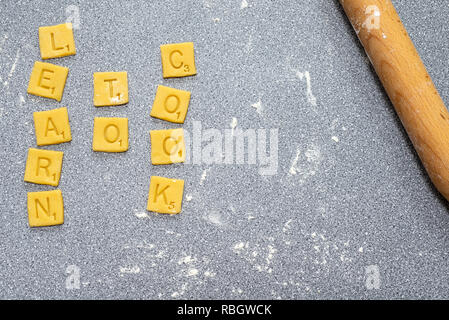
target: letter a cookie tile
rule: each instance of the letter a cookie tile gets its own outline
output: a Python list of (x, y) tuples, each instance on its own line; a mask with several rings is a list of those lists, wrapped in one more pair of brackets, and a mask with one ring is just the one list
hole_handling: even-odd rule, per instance
[(180, 180), (165, 178), (164, 177), (152, 176), (151, 178), (149, 192), (147, 207), (147, 210), (150, 211), (167, 214), (177, 214), (181, 212), (182, 201), (183, 197), (184, 184), (184, 180)]
[(64, 108), (60, 108), (47, 111), (34, 112), (33, 115), (35, 128), (36, 140), (38, 146), (57, 144), (65, 142), (68, 142), (72, 140), (67, 108), (63, 107)]

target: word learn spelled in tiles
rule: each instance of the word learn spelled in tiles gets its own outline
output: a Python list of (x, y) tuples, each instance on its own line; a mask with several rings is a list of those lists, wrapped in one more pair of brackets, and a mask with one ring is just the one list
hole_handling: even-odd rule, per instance
[(64, 108), (60, 108), (47, 111), (35, 112), (33, 114), (35, 129), (36, 141), (38, 146), (57, 144), (65, 142), (68, 142), (72, 140), (67, 108), (63, 107)]
[(58, 186), (62, 167), (63, 152), (59, 151), (43, 150), (39, 149), (29, 148), (25, 171), (24, 181), (39, 184), (55, 186)]
[(196, 71), (194, 55), (194, 46), (192, 42), (188, 42), (184, 43), (160, 45), (161, 55), (163, 76), (164, 78), (179, 77), (183, 77), (187, 76), (196, 75)]
[(94, 120), (93, 147), (93, 151), (108, 152), (123, 152), (128, 150), (128, 118), (108, 118), (96, 117)]
[(47, 63), (36, 61), (31, 74), (27, 91), (30, 95), (31, 94), (56, 100), (61, 101), (63, 92), (65, 85), (69, 69), (68, 68)]
[(39, 43), (41, 55), (41, 59), (47, 59), (67, 56), (76, 54), (76, 51), (73, 33), (72, 24), (70, 23), (61, 24), (52, 26), (39, 27)]
[(122, 105), (128, 103), (128, 87), (127, 72), (95, 72), (94, 75), (94, 106), (105, 106)]
[(184, 184), (184, 180), (180, 180), (165, 178), (164, 177), (152, 176), (150, 182), (149, 195), (148, 197), (147, 210), (160, 213), (177, 214), (181, 212), (181, 207), (183, 196)]
[(182, 128), (178, 129), (164, 130), (154, 130), (150, 131), (151, 141), (151, 159), (153, 165), (168, 164), (184, 162), (185, 160), (185, 151), (184, 132)]
[(64, 220), (63, 203), (62, 192), (59, 190), (55, 190), (51, 191), (29, 192), (27, 196), (28, 218), (30, 227), (35, 227), (57, 225), (63, 224)]
[(184, 123), (188, 108), (191, 95), (189, 91), (180, 90), (160, 85), (159, 85), (157, 89), (156, 95), (150, 115), (153, 117), (175, 123)]

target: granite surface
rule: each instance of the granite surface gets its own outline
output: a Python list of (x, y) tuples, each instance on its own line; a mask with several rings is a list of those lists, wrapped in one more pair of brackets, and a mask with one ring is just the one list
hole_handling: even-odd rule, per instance
[[(337, 1), (333, 0), (133, 1), (24, 1), (0, 0), (0, 298), (130, 299), (206, 299), (431, 298), (449, 298), (449, 205), (432, 186), (398, 118)], [(48, 146), (42, 149), (65, 151), (60, 186), (65, 202), (65, 222), (62, 226), (30, 229), (27, 219), (26, 192), (55, 189), (23, 182), (27, 148), (36, 147), (32, 112), (68, 106), (73, 139), (70, 143)], [(447, 78), (449, 71), (449, 7), (444, 1), (393, 0), (444, 101), (449, 101)], [(61, 103), (27, 94), (26, 90), (33, 63), (40, 58), (37, 27), (57, 24), (74, 20), (77, 55), (48, 61), (70, 69)], [(149, 130), (182, 127), (195, 139), (205, 139), (190, 163), (155, 167), (151, 165)], [(266, 154), (272, 153), (272, 170), (263, 170), (266, 165), (258, 155), (254, 164), (248, 150), (244, 161), (228, 163), (207, 156), (208, 139), (217, 141), (240, 130), (266, 134)], [(174, 216), (159, 215), (145, 211), (151, 174), (186, 180), (182, 214)], [(94, 153), (92, 149), (93, 118), (97, 116), (129, 117), (130, 150), (120, 154)], [(149, 114), (158, 83), (193, 92), (184, 126), (151, 118)], [(159, 44), (194, 41), (198, 75), (191, 78), (162, 79)], [(100, 108), (93, 107), (93, 71), (128, 71), (129, 103), (124, 106)], [(193, 132), (201, 126), (203, 134), (198, 138)]]

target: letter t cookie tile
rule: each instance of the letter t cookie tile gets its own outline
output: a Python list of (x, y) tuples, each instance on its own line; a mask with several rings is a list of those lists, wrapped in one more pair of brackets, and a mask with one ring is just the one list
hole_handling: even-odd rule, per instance
[(128, 87), (127, 72), (95, 72), (94, 75), (94, 106), (107, 106), (122, 105), (128, 103)]

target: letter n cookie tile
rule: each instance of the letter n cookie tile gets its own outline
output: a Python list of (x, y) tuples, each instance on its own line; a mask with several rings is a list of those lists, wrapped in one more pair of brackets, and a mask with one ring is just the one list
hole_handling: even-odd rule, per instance
[(52, 190), (54, 191), (33, 192), (29, 192), (27, 196), (28, 218), (30, 227), (34, 227), (58, 225), (63, 224), (64, 220), (63, 200), (61, 190)]
[(35, 112), (33, 114), (35, 128), (36, 140), (38, 146), (57, 144), (65, 142), (68, 142), (72, 140), (67, 108), (63, 107), (64, 108), (60, 108), (47, 111)]
[(27, 91), (30, 95), (31, 94), (56, 100), (61, 101), (69, 69), (65, 67), (59, 66), (53, 64), (36, 61), (31, 74)]
[(181, 208), (183, 196), (184, 184), (184, 180), (180, 180), (165, 178), (164, 177), (152, 176), (150, 183), (149, 194), (147, 206), (147, 210), (160, 213), (176, 214), (181, 212)]
[(156, 95), (150, 115), (153, 117), (172, 122), (177, 123), (184, 123), (188, 108), (191, 95), (189, 91), (180, 90), (160, 85), (159, 85), (157, 89)]
[(185, 42), (187, 43), (168, 44), (160, 46), (161, 54), (163, 76), (164, 78), (179, 77), (183, 77), (187, 76), (196, 75), (196, 71), (194, 55), (194, 44), (191, 42)]
[(76, 51), (73, 33), (72, 24), (70, 23), (61, 24), (52, 26), (39, 27), (39, 42), (41, 55), (42, 59), (47, 59), (67, 56), (76, 54)]
[(46, 185), (57, 186), (59, 183), (62, 166), (63, 152), (59, 151), (43, 150), (39, 149), (29, 148), (25, 171), (24, 181), (33, 183)]
[(108, 152), (123, 152), (128, 150), (128, 118), (106, 118), (96, 117), (94, 120), (93, 147), (93, 151)]
[(95, 72), (94, 75), (94, 106), (107, 106), (122, 105), (128, 103), (128, 87), (127, 72)]
[(185, 152), (184, 131), (180, 128), (181, 129), (161, 130), (154, 130), (150, 131), (151, 141), (151, 159), (153, 165), (167, 164), (185, 162)]

